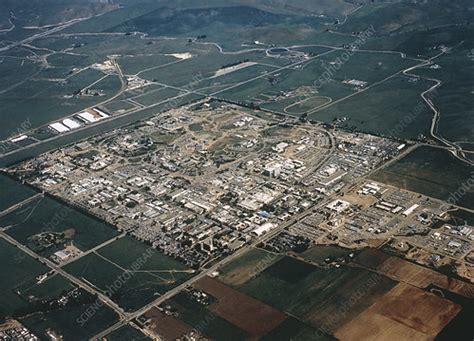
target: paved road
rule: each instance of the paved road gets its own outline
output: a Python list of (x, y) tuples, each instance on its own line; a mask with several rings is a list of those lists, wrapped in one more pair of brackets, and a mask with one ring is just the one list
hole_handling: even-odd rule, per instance
[(77, 23), (91, 18), (95, 16), (89, 16), (91, 17), (80, 18), (74, 19), (70, 21), (50, 29), (40, 33), (34, 35), (20, 41), (14, 42), (10, 44), (3, 47), (0, 47), (0, 52), (8, 51), (9, 50), (22, 45), (30, 43), (38, 39), (43, 38), (54, 33), (56, 33), (65, 29), (68, 27), (73, 25)]
[(120, 317), (124, 317), (126, 313), (123, 310), (123, 309), (101, 292), (90, 286), (83, 281), (70, 274), (63, 270), (56, 264), (50, 260), (39, 255), (24, 245), (14, 239), (1, 230), (0, 232), (0, 237), (4, 239), (10, 243), (16, 246), (21, 250), (32, 257), (38, 260), (56, 272), (66, 278), (79, 287), (98, 297), (99, 299), (118, 313)]
[[(173, 289), (164, 294), (155, 300), (144, 306), (138, 310), (130, 314), (124, 319), (104, 330), (90, 339), (91, 340), (98, 340), (102, 338), (126, 324), (132, 320), (142, 315), (154, 306), (158, 306), (162, 303), (171, 298), (182, 290), (191, 285), (200, 279), (211, 274), (226, 264), (242, 255), (250, 249), (265, 241), (269, 240), (286, 228), (301, 220), (314, 211), (323, 207), (337, 198), (341, 194), (335, 193), (326, 198), (321, 202), (292, 217), (286, 222), (280, 225), (263, 236), (257, 239), (251, 244), (240, 249), (231, 255), (225, 258), (210, 268), (203, 271), (197, 275)], [(418, 147), (416, 146), (412, 146), (396, 157), (379, 167), (378, 167), (357, 180), (355, 183), (346, 185), (346, 189), (362, 184), (370, 175), (396, 161)]]
[[(302, 219), (312, 211), (315, 207), (315, 206), (291, 218), (290, 220), (276, 228), (260, 238), (256, 239), (253, 243), (240, 249), (231, 255), (220, 261), (210, 268), (201, 272), (192, 278), (164, 294), (155, 300), (149, 303), (138, 310), (130, 314), (124, 319), (120, 321), (91, 338), (90, 340), (97, 340), (102, 338), (134, 319), (142, 315), (154, 306), (158, 306), (162, 303), (171, 298), (184, 289), (206, 276), (210, 275), (224, 265), (239, 257), (253, 247), (254, 247), (260, 243), (273, 237), (287, 227)], [(326, 204), (326, 200), (324, 203), (317, 205), (320, 206)]]
[(94, 253), (101, 248), (106, 246), (126, 236), (126, 232), (123, 232), (123, 233), (108, 240), (98, 245), (91, 249), (81, 253), (81, 254), (66, 261), (61, 263), (60, 266), (63, 267), (66, 265), (92, 253)]
[(0, 213), (0, 217), (4, 216), (26, 205), (30, 203), (36, 199), (40, 197), (44, 197), (44, 193), (38, 193), (8, 208), (1, 212)]
[[(189, 94), (193, 94), (209, 98), (217, 98), (216, 95), (223, 92), (234, 88), (268, 76), (297, 66), (315, 59), (323, 55), (333, 52), (333, 50), (331, 50), (304, 60), (287, 65), (276, 69), (272, 71), (233, 85), (208, 95), (205, 94), (193, 89), (188, 88), (176, 87), (160, 83), (155, 83), (170, 88), (182, 91), (182, 93), (172, 98), (166, 99), (160, 102), (149, 105), (143, 108), (138, 108), (123, 114), (111, 116), (107, 118), (94, 123), (85, 125), (81, 127), (55, 136), (41, 141), (36, 142), (0, 155), (0, 160), (6, 157), (30, 148), (53, 141), (67, 135), (83, 131), (110, 121), (132, 115), (139, 111), (153, 108), (168, 103), (173, 103), (177, 100)], [(95, 104), (98, 106), (106, 103), (117, 97), (124, 92), (124, 87), (113, 97), (101, 103)], [(117, 67), (117, 72), (122, 82), (123, 82), (124, 76), (118, 64), (114, 63)], [(29, 132), (23, 132), (26, 134)]]

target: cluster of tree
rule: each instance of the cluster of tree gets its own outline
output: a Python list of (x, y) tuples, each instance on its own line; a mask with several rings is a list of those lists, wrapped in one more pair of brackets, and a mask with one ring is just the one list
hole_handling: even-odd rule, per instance
[(251, 60), (247, 59), (242, 60), (237, 62), (227, 64), (222, 66), (221, 69), (223, 69), (239, 65), (245, 63), (249, 62)]
[(207, 38), (207, 35), (198, 35), (195, 39), (191, 38), (188, 39), (188, 43), (190, 44), (194, 42), (192, 41), (195, 41), (202, 40)]

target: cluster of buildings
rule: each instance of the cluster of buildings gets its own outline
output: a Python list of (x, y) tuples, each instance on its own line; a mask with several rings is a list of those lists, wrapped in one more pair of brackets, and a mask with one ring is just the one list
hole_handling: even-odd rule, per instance
[[(269, 246), (275, 250), (300, 249), (328, 236), (340, 226), (345, 226), (341, 241), (347, 243), (370, 235), (383, 234), (392, 229), (387, 215), (398, 215), (402, 218), (402, 211), (411, 216), (404, 195), (388, 194), (377, 184), (366, 183), (357, 195), (364, 197), (379, 196), (384, 200), (364, 207), (344, 197), (332, 201), (328, 199), (341, 193), (375, 168), (401, 152), (400, 144), (391, 140), (363, 134), (324, 129), (312, 124), (253, 113), (236, 106), (215, 102), (203, 102), (168, 112), (134, 124), (61, 149), (22, 163), (11, 171), (24, 180), (92, 213), (147, 244), (195, 269), (234, 252), (240, 248), (271, 233), (286, 232)], [(68, 261), (81, 250), (66, 251), (55, 255), (58, 262)], [(325, 202), (329, 201), (317, 211), (311, 211)], [(295, 223), (286, 226), (296, 216)]]
[[(288, 228), (286, 232), (295, 237), (302, 237), (319, 244), (335, 244), (345, 247), (355, 249), (387, 243), (388, 249), (424, 265), (440, 267), (446, 265), (450, 265), (457, 269), (474, 265), (472, 257), (474, 236), (473, 229), (465, 220), (452, 218), (453, 212), (446, 212), (446, 207), (442, 201), (438, 200), (369, 180), (365, 180), (348, 191), (339, 192), (335, 199), (324, 206), (310, 213), (302, 219)], [(267, 243), (272, 250), (276, 250), (273, 244), (284, 245), (289, 240), (288, 236), (284, 235), (275, 238)], [(279, 249), (287, 250), (292, 248), (279, 246)]]
[(0, 341), (36, 341), (40, 339), (30, 331), (19, 322), (15, 320), (10, 320), (0, 326)]
[(101, 109), (97, 108), (91, 108), (58, 122), (54, 122), (48, 125), (49, 128), (53, 133), (58, 134), (65, 133), (79, 128), (85, 125), (97, 122), (106, 118), (110, 116), (110, 114), (106, 113)]

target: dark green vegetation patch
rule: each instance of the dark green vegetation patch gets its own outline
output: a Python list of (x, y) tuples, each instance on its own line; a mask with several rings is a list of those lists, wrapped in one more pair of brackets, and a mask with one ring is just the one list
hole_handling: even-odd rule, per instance
[(191, 298), (188, 294), (181, 292), (165, 303), (171, 305), (172, 310), (178, 312), (178, 318), (189, 325), (198, 330), (203, 334), (214, 339), (223, 340), (245, 340), (248, 336), (246, 332), (217, 315)]
[[(9, 227), (7, 233), (18, 241), (40, 253), (48, 256), (61, 249), (67, 244), (72, 243), (82, 251), (86, 251), (119, 234), (115, 229), (97, 219), (87, 215), (47, 197), (40, 197), (27, 205), (16, 210), (0, 218), (0, 226)], [(42, 238), (45, 234), (54, 234), (56, 239), (50, 247), (46, 247), (46, 244)]]
[(394, 186), (406, 189), (439, 199), (446, 200), (452, 203), (469, 208), (474, 208), (474, 189), (471, 184), (473, 180), (474, 173), (473, 168), (458, 160), (449, 152), (445, 150), (431, 147), (424, 146), (416, 149), (408, 155), (399, 161), (376, 173), (373, 177), (376, 180), (387, 183)]
[(265, 270), (256, 277), (245, 284), (240, 290), (243, 292), (309, 323), (314, 327), (333, 332), (339, 327), (359, 314), (372, 304), (380, 297), (391, 289), (396, 283), (388, 278), (363, 269), (350, 267), (332, 268), (319, 268), (292, 258), (286, 257)]
[(0, 212), (34, 195), (36, 192), (28, 187), (24, 186), (17, 182), (7, 176), (0, 174)]
[(180, 284), (192, 275), (193, 271), (186, 268), (180, 263), (139, 242), (128, 237), (124, 237), (66, 266), (65, 269), (72, 274), (89, 282), (107, 294), (125, 310), (132, 311), (139, 308), (165, 292)]

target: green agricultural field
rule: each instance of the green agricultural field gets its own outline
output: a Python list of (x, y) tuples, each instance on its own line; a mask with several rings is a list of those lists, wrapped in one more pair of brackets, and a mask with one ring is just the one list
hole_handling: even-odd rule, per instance
[(65, 270), (78, 277), (83, 279), (105, 293), (112, 293), (111, 298), (127, 311), (133, 311), (150, 302), (160, 294), (172, 287), (169, 281), (174, 280), (171, 276), (160, 274), (158, 275), (146, 272), (140, 272), (131, 274), (114, 265), (108, 261), (96, 254), (90, 254), (66, 266)]
[(256, 276), (262, 271), (282, 258), (282, 256), (273, 254), (258, 248), (254, 248), (219, 269), (220, 274), (218, 278), (219, 280), (228, 285), (237, 288), (241, 286), (246, 282)]
[(180, 91), (172, 88), (161, 88), (160, 90), (145, 93), (144, 95), (134, 98), (133, 100), (145, 106), (151, 105), (162, 102), (170, 98), (176, 97), (177, 96), (182, 93)]
[[(106, 93), (107, 94), (115, 94), (120, 87), (121, 87), (121, 83), (119, 77), (115, 75), (108, 75), (103, 78), (92, 86), (89, 88), (92, 90), (100, 90)], [(108, 95), (106, 98), (109, 97)]]
[[(339, 67), (334, 66), (335, 61), (342, 58), (347, 52), (339, 50), (335, 50), (302, 64), (300, 69), (286, 69), (269, 76), (263, 76), (258, 79), (219, 93), (220, 97), (236, 101), (260, 103), (259, 98), (263, 101), (262, 107), (268, 109), (291, 114), (302, 114), (306, 112), (311, 113), (313, 109), (322, 108), (326, 105), (357, 92), (353, 85), (342, 83), (344, 81), (353, 79), (366, 82), (366, 86), (370, 86), (416, 63), (412, 60), (402, 59), (399, 53), (387, 53), (357, 52)], [(274, 102), (264, 97), (295, 90), (302, 87), (310, 87), (314, 92), (306, 97), (287, 98)], [(330, 116), (326, 114), (321, 118), (314, 114), (312, 117), (322, 121), (331, 122), (337, 115)], [(414, 97), (419, 95), (415, 92), (418, 88), (413, 91)], [(385, 97), (378, 101), (388, 101)], [(350, 101), (345, 99), (340, 105)], [(372, 111), (369, 116), (375, 116)], [(352, 102), (351, 107), (355, 108)], [(363, 125), (359, 124), (359, 128)]]
[[(285, 257), (262, 272), (255, 278), (247, 282), (239, 289), (243, 292), (277, 308), (299, 318), (317, 328), (333, 331), (363, 311), (394, 286), (395, 282), (387, 278), (362, 269), (349, 267), (326, 269), (316, 267), (289, 257)], [(358, 290), (362, 291), (363, 295), (355, 300), (353, 298)], [(344, 310), (344, 314), (339, 313)]]
[(25, 283), (17, 288), (21, 292), (21, 296), (26, 300), (30, 299), (34, 301), (52, 300), (59, 297), (63, 294), (75, 288), (75, 286), (68, 280), (59, 274), (50, 275), (46, 280), (45, 279), (42, 283), (38, 284), (36, 279), (29, 283)]
[(11, 165), (20, 161), (22, 161), (26, 158), (30, 158), (59, 147), (82, 140), (95, 135), (100, 134), (113, 129), (131, 124), (137, 121), (146, 119), (161, 112), (187, 104), (195, 102), (204, 98), (205, 97), (193, 94), (187, 94), (167, 102), (159, 104), (133, 112), (133, 114), (119, 116), (113, 120), (107, 121), (99, 125), (93, 126), (86, 130), (79, 130), (67, 135), (59, 136), (56, 140), (51, 141), (47, 144), (38, 145), (29, 149), (21, 151), (13, 155), (5, 157), (0, 160), (0, 166)]
[(210, 94), (221, 90), (216, 90), (216, 87), (221, 86), (224, 88), (230, 86), (232, 86), (241, 82), (244, 82), (259, 76), (264, 75), (274, 70), (278, 67), (274, 67), (266, 65), (253, 65), (240, 70), (236, 71), (217, 77), (212, 76), (199, 84), (199, 91)]
[[(15, 288), (25, 304), (17, 307), (13, 314), (14, 317), (18, 319), (26, 326), (40, 337), (46, 337), (47, 330), (51, 329), (69, 340), (82, 340), (90, 337), (117, 320), (117, 316), (108, 308), (102, 304), (97, 307), (94, 314), (91, 318), (86, 318), (86, 312), (96, 301), (96, 297), (82, 290), (77, 290), (75, 286), (68, 280), (58, 274), (54, 274), (49, 276), (46, 280), (38, 284), (36, 279), (31, 277), (28, 281), (23, 282)], [(57, 305), (56, 301), (65, 296), (68, 297), (68, 302), (64, 305)], [(73, 296), (69, 296), (73, 292), (77, 293)]]
[(313, 97), (309, 97), (302, 99), (295, 100), (283, 109), (284, 112), (290, 114), (301, 115), (316, 108), (320, 107), (331, 102), (331, 98), (320, 96), (315, 96)]
[(71, 70), (74, 68), (80, 69), (88, 66), (93, 63), (93, 59), (86, 55), (75, 55), (64, 53), (58, 53), (47, 57), (48, 63), (54, 68), (67, 68)]
[[(329, 70), (331, 78), (336, 81), (341, 81), (353, 79), (359, 80), (367, 82), (369, 86), (374, 83), (381, 80), (420, 62), (401, 58), (399, 53), (368, 52), (360, 51), (353, 53), (345, 63), (344, 60), (346, 51), (335, 51), (335, 52), (321, 56), (313, 63), (305, 69), (314, 75), (318, 75), (320, 71), (320, 67), (313, 69), (313, 64), (321, 64), (325, 70)], [(330, 64), (338, 58), (343, 61), (342, 65), (338, 68)], [(324, 73), (322, 79), (324, 81)]]
[(350, 253), (353, 253), (353, 251), (348, 249), (341, 248), (336, 246), (327, 246), (317, 245), (312, 247), (304, 252), (298, 255), (300, 257), (310, 262), (315, 263), (323, 263), (328, 257), (331, 258), (348, 257)]
[[(91, 294), (79, 288), (77, 298), (71, 299), (65, 307), (60, 308), (56, 307), (53, 309), (44, 309), (20, 318), (21, 323), (41, 338), (47, 338), (47, 330), (54, 330), (58, 335), (62, 335), (64, 339), (81, 341), (90, 338), (96, 334), (114, 323), (118, 321), (118, 316), (109, 308), (103, 304), (98, 306), (96, 304), (97, 299)], [(95, 313), (88, 319), (86, 311), (89, 309)], [(91, 306), (98, 307), (92, 310)], [(54, 299), (60, 299), (57, 295)]]
[[(213, 77), (218, 70), (224, 66), (230, 64), (245, 60), (256, 62), (268, 63), (270, 66), (261, 70), (273, 70), (272, 58), (265, 57), (263, 52), (244, 53), (236, 55), (221, 54), (216, 51), (207, 51), (197, 55), (192, 58), (184, 60), (180, 62), (169, 65), (163, 68), (151, 69), (140, 74), (140, 77), (149, 80), (154, 80), (169, 85), (183, 87), (187, 85), (196, 79), (201, 79)], [(260, 74), (259, 70), (253, 70), (253, 66), (252, 67), (235, 72), (236, 77), (233, 77), (233, 73), (215, 79), (214, 82), (227, 83), (232, 83), (234, 81), (241, 81), (253, 78)], [(209, 82), (202, 81), (203, 85), (199, 84), (195, 84), (195, 88), (210, 86)], [(243, 74), (240, 78), (239, 74)]]
[(118, 101), (113, 101), (108, 103), (104, 105), (101, 106), (105, 108), (106, 112), (107, 111), (111, 113), (118, 114), (132, 110), (136, 108), (137, 108), (137, 106), (123, 100), (116, 100)]
[(143, 244), (128, 237), (124, 237), (109, 245), (70, 264), (65, 267), (68, 272), (87, 281), (104, 292), (111, 294), (111, 298), (126, 310), (133, 311), (148, 303), (160, 295), (178, 285), (191, 276), (194, 271), (188, 269), (176, 261)]
[[(455, 158), (447, 151), (431, 147), (420, 147), (415, 150), (397, 162), (380, 171), (373, 175), (374, 179), (382, 182), (439, 199), (446, 200), (453, 197), (456, 204), (470, 209), (474, 208), (474, 187), (465, 184), (472, 182), (474, 172), (473, 168)], [(454, 195), (457, 191), (461, 195)]]
[[(142, 271), (158, 272), (163, 271), (169, 271), (173, 270), (180, 271), (187, 271), (188, 269), (181, 263), (155, 250), (141, 242), (138, 241), (130, 237), (124, 237), (98, 250), (99, 254), (109, 259), (123, 267), (129, 268), (136, 259), (143, 256), (146, 252), (151, 252), (151, 257), (147, 259), (141, 268)], [(123, 250), (127, 250), (126, 254)]]
[(276, 328), (268, 334), (262, 338), (262, 341), (275, 341), (298, 340), (317, 340), (324, 341), (337, 340), (333, 337), (329, 336), (307, 324), (306, 324), (295, 318), (290, 317), (284, 321)]
[(117, 102), (118, 100), (123, 101), (129, 99), (135, 99), (158, 91), (164, 88), (160, 85), (154, 84), (150, 84), (150, 85), (136, 89), (130, 90), (128, 90), (121, 94), (116, 100)]
[(180, 60), (170, 55), (147, 55), (142, 56), (125, 56), (118, 59), (119, 64), (121, 67), (123, 73), (129, 75), (133, 75), (138, 73), (145, 69), (153, 67), (160, 68), (164, 67), (170, 63), (177, 62)]
[(35, 280), (36, 277), (45, 273), (50, 269), (35, 260), (25, 253), (3, 239), (0, 239), (0, 269), (4, 275), (0, 276), (0, 290), (2, 294), (2, 300), (0, 306), (0, 320), (13, 315), (22, 310), (28, 308), (28, 302), (15, 292), (16, 288), (30, 282)]
[(77, 247), (83, 251), (90, 249), (99, 244), (116, 236), (118, 232), (110, 226), (98, 220), (60, 203), (52, 199), (47, 197), (36, 199), (31, 203), (8, 214), (0, 218), (0, 226), (9, 226), (7, 233), (14, 238), (23, 244), (32, 247), (30, 243), (29, 237), (44, 232), (52, 232), (65, 233), (66, 237), (63, 244), (39, 251), (41, 254), (50, 255), (59, 249), (63, 248), (64, 244), (72, 242)]
[(174, 311), (178, 313), (178, 319), (197, 329), (205, 335), (213, 339), (222, 340), (246, 340), (248, 336), (246, 332), (217, 315), (191, 298), (185, 292), (180, 292), (171, 299), (166, 301), (164, 305), (170, 305)]
[(116, 76), (111, 76), (104, 85), (105, 96), (87, 96), (67, 98), (64, 97), (72, 94), (88, 86), (104, 77), (104, 74), (96, 70), (88, 69), (70, 77), (65, 83), (56, 81), (50, 81), (40, 78), (42, 74), (39, 74), (37, 79), (22, 84), (7, 92), (0, 95), (0, 119), (2, 119), (2, 129), (0, 132), (0, 139), (6, 138), (17, 131), (22, 122), (29, 122), (29, 127), (34, 128), (45, 124), (53, 120), (61, 118), (97, 104), (107, 100), (118, 92), (120, 88), (120, 82)]
[(12, 206), (17, 203), (22, 201), (36, 194), (34, 190), (19, 183), (7, 176), (0, 174), (0, 186), (1, 190), (0, 197), (0, 212)]

